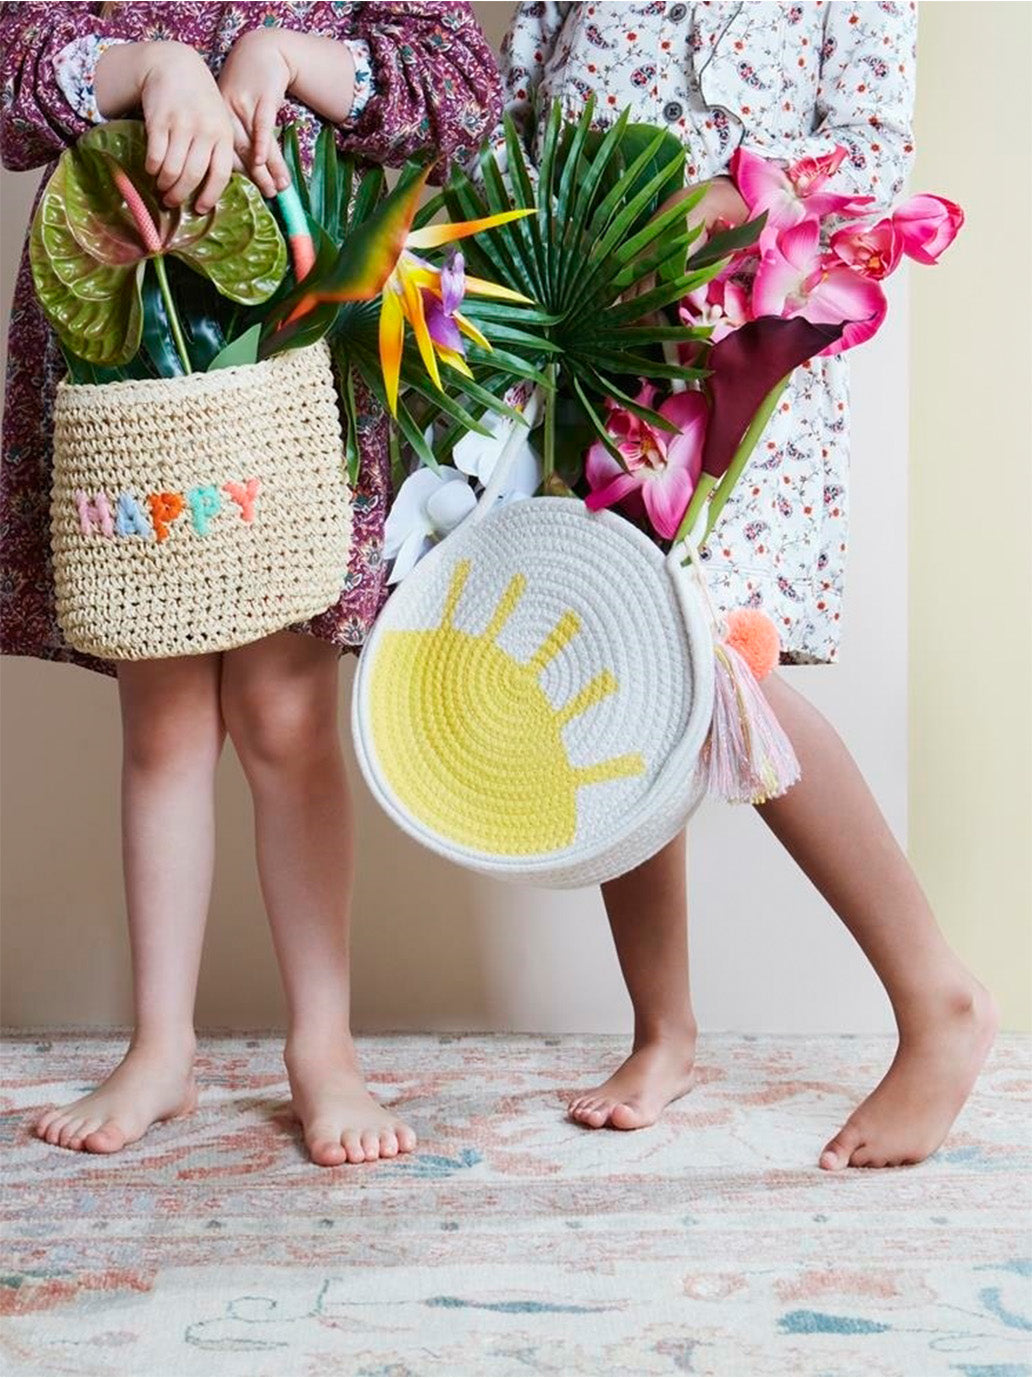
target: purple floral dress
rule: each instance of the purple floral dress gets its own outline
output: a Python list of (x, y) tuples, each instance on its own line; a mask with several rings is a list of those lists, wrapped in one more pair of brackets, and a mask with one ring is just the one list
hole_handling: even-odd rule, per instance
[[(350, 43), (356, 67), (356, 106), (348, 126), (337, 129), (340, 149), (371, 163), (394, 165), (424, 153), (460, 160), (468, 158), (499, 117), (500, 102), (496, 62), (466, 3), (135, 3), (131, 0), (103, 19), (100, 5), (6, 3), (0, 16), (0, 41), (3, 49), (0, 151), (4, 165), (19, 171), (49, 164), (99, 117), (92, 94), (92, 68), (107, 41), (175, 40), (195, 47), (216, 74), (239, 35), (256, 27), (282, 25)], [(27, 254), (23, 254), (12, 309), (0, 471), (0, 541), (3, 545), (0, 590), (0, 651), (68, 662), (113, 675), (115, 664), (75, 652), (63, 642), (55, 617), (49, 543), (49, 504), (53, 397), (63, 365), (54, 337), (35, 301)], [(390, 495), (386, 421), (374, 400), (363, 392), (358, 396), (361, 463), (355, 498), (353, 546), (344, 588), (337, 603), (302, 629), (345, 650), (358, 650), (386, 596), (382, 549), (383, 526)], [(309, 161), (320, 122), (309, 108), (287, 101), (280, 120), (298, 120), (303, 158)]]

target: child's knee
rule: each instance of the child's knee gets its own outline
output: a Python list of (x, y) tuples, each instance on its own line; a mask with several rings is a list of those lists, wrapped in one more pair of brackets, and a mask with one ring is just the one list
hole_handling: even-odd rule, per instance
[(321, 696), (314, 695), (303, 685), (224, 684), (222, 702), (223, 714), (227, 729), (245, 768), (249, 766), (274, 769), (280, 772), (306, 767), (313, 760), (338, 747), (335, 708), (321, 702)]
[(214, 768), (221, 750), (223, 729), (215, 714), (209, 710), (201, 712), (179, 705), (155, 705), (145, 713), (128, 715), (123, 722), (123, 761), (126, 766), (137, 771), (156, 774), (193, 766)]

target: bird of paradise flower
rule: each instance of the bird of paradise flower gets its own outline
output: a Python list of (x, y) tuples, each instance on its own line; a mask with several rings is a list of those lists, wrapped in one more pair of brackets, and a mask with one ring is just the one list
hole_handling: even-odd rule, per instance
[(470, 377), (471, 373), (462, 352), (462, 335), (489, 351), (491, 342), (457, 309), (466, 293), (502, 301), (531, 304), (531, 299), (512, 289), (465, 273), (461, 253), (439, 268), (415, 251), (438, 248), (533, 213), (533, 208), (512, 210), (468, 221), (429, 225), (415, 230), (411, 228), (430, 169), (425, 167), (419, 174), (395, 189), (372, 218), (353, 233), (330, 269), (320, 273), (318, 263), (281, 307), (277, 324), (268, 341), (268, 353), (282, 346), (281, 340), (323, 304), (370, 301), (382, 293), (379, 321), (379, 354), (386, 396), (391, 413), (396, 416), (406, 320), (410, 325), (425, 368), (438, 389), (442, 387), (439, 359)]

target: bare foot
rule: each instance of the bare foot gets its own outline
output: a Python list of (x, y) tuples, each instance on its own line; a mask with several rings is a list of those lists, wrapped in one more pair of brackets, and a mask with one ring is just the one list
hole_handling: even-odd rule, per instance
[(971, 1091), (992, 1044), (999, 1023), (992, 996), (975, 982), (967, 990), (961, 991), (905, 1027), (894, 1059), (884, 1078), (820, 1154), (819, 1165), (828, 1170), (856, 1167), (888, 1167), (921, 1162), (939, 1148)]
[(179, 1048), (131, 1045), (121, 1063), (94, 1092), (64, 1107), (49, 1109), (34, 1123), (33, 1132), (49, 1144), (94, 1153), (112, 1153), (141, 1138), (154, 1123), (191, 1113), (197, 1106), (197, 1089), (193, 1074), (194, 1046), (192, 1042)]
[(639, 1044), (609, 1079), (599, 1086), (579, 1094), (569, 1103), (568, 1113), (572, 1119), (589, 1128), (611, 1127), (624, 1130), (638, 1129), (655, 1123), (667, 1105), (686, 1094), (694, 1083), (695, 1033), (691, 1031), (677, 1037), (660, 1038)]
[(291, 1089), (293, 1110), (302, 1127), (311, 1160), (318, 1165), (331, 1166), (390, 1158), (413, 1151), (417, 1142), (415, 1133), (407, 1124), (378, 1103), (366, 1089), (353, 1046), (349, 1040), (319, 1047), (288, 1046), (285, 1057)]

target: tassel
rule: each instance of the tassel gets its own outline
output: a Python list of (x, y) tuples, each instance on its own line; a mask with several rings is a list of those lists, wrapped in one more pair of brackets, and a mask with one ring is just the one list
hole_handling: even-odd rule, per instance
[[(730, 803), (762, 804), (782, 795), (802, 777), (794, 749), (757, 682), (779, 662), (779, 639), (776, 627), (760, 612), (749, 609), (735, 609), (722, 618), (713, 604), (702, 569), (702, 560), (692, 535), (684, 535), (668, 557), (682, 570), (682, 550), (686, 552), (711, 623), (715, 661), (714, 700), (710, 729), (700, 755), (700, 767), (708, 791)], [(699, 519), (705, 535), (705, 513)]]
[(702, 751), (701, 762), (708, 790), (728, 802), (761, 804), (782, 795), (800, 779), (801, 770), (793, 748), (743, 656), (731, 645), (714, 637), (715, 668), (714, 706), (710, 732)]

